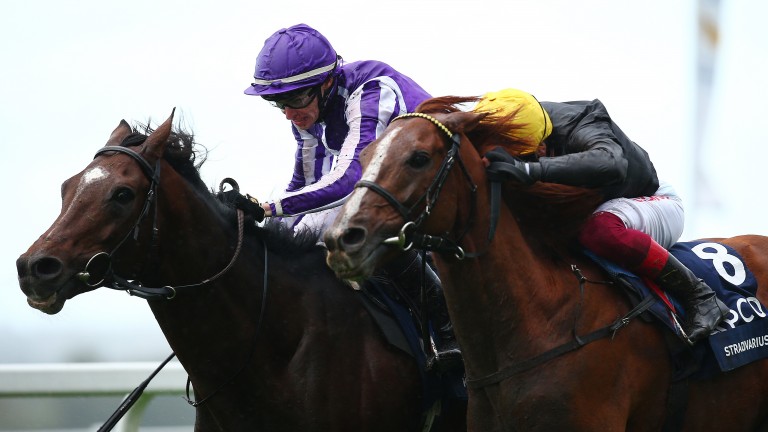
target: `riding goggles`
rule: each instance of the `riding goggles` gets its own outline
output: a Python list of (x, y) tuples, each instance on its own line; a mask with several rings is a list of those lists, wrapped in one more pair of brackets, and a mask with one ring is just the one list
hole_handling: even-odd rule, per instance
[(310, 88), (300, 89), (286, 93), (262, 96), (262, 98), (268, 101), (273, 106), (282, 110), (287, 108), (296, 109), (301, 109), (306, 107), (317, 97), (320, 92), (320, 86), (315, 86)]

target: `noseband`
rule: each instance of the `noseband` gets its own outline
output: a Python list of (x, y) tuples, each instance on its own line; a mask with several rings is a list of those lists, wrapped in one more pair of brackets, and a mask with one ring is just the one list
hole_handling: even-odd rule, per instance
[[(398, 235), (384, 240), (385, 244), (397, 246), (404, 250), (408, 250), (415, 246), (422, 249), (453, 253), (458, 259), (463, 259), (465, 255), (463, 249), (453, 242), (443, 237), (432, 236), (416, 233), (427, 218), (436, 204), (438, 197), (453, 166), (458, 162), (474, 196), (477, 188), (460, 157), (459, 152), (461, 143), (460, 134), (452, 132), (436, 118), (424, 113), (406, 113), (395, 118), (392, 122), (406, 118), (422, 118), (434, 124), (438, 129), (446, 134), (450, 147), (442, 163), (430, 185), (421, 197), (409, 208), (396, 199), (393, 194), (374, 182), (366, 180), (361, 180), (356, 184), (355, 188), (365, 187), (375, 192), (384, 198), (403, 218), (405, 222)], [(412, 214), (416, 208), (423, 200), (425, 209), (414, 220)], [(475, 199), (473, 199), (470, 219), (474, 218), (475, 208)], [(463, 233), (459, 238), (463, 237)]]

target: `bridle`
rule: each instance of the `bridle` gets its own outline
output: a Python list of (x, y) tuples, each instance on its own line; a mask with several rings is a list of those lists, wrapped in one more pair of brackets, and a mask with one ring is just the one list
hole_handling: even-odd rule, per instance
[[(133, 232), (134, 239), (138, 238), (140, 224), (148, 214), (155, 200), (160, 176), (160, 161), (158, 160), (154, 168), (138, 153), (126, 147), (116, 146), (107, 146), (99, 149), (94, 156), (94, 158), (106, 153), (115, 152), (126, 154), (138, 163), (144, 174), (151, 182), (141, 211), (134, 224), (127, 233), (109, 253), (104, 251), (94, 254), (87, 263), (83, 271), (77, 274), (78, 278), (90, 288), (96, 288), (102, 286), (112, 287), (115, 275), (112, 269), (112, 256), (123, 246)], [(157, 218), (155, 217), (153, 223), (153, 246), (158, 231), (156, 226)], [(101, 265), (100, 275), (94, 278), (93, 273)], [(152, 246), (151, 250), (156, 249)]]
[[(409, 118), (422, 118), (432, 123), (447, 136), (447, 142), (450, 147), (435, 176), (426, 191), (409, 208), (397, 200), (391, 193), (375, 182), (362, 180), (356, 184), (355, 188), (365, 187), (382, 196), (401, 216), (405, 222), (397, 236), (385, 239), (382, 243), (398, 247), (405, 251), (415, 247), (421, 249), (449, 253), (460, 259), (474, 255), (465, 253), (458, 243), (469, 230), (475, 217), (477, 203), (477, 186), (471, 177), (459, 154), (461, 143), (460, 134), (451, 132), (445, 125), (435, 118), (425, 113), (407, 113), (396, 117), (393, 121)], [(416, 232), (430, 215), (451, 170), (457, 162), (465, 178), (468, 182), (473, 199), (470, 214), (470, 220), (465, 231), (454, 241), (442, 236), (433, 236)], [(423, 202), (424, 207), (421, 213), (416, 217), (411, 216), (415, 210)]]
[[(125, 243), (132, 234), (134, 239), (138, 239), (139, 227), (156, 201), (160, 175), (160, 160), (157, 161), (154, 168), (137, 152), (127, 147), (117, 146), (105, 146), (97, 151), (94, 158), (106, 153), (115, 152), (126, 154), (138, 163), (146, 177), (150, 180), (150, 184), (143, 207), (131, 229), (113, 249), (110, 253), (104, 252), (98, 252), (91, 257), (83, 270), (77, 274), (78, 279), (91, 288), (103, 286), (113, 289), (125, 291), (132, 295), (147, 299), (163, 298), (169, 300), (174, 298), (180, 289), (202, 286), (215, 280), (227, 272), (232, 266), (239, 255), (242, 246), (244, 226), (244, 216), (242, 210), (237, 209), (238, 225), (238, 241), (237, 246), (229, 263), (219, 272), (201, 282), (187, 285), (165, 286), (156, 288), (143, 286), (140, 282), (131, 281), (114, 273), (112, 266), (112, 257)], [(155, 205), (152, 227), (152, 238), (148, 262), (153, 263), (157, 262), (157, 240), (158, 234), (157, 219), (157, 206)], [(100, 265), (101, 275), (93, 279), (93, 273)], [(220, 188), (224, 186), (223, 181)]]

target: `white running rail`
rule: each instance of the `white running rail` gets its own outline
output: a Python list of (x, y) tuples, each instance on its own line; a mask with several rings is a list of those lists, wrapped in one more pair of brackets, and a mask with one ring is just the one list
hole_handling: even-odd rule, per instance
[[(36, 364), (0, 364), (0, 398), (9, 397), (39, 396), (50, 397), (127, 395), (146, 379), (159, 365), (160, 361), (156, 363), (144, 362), (118, 363), (58, 363)], [(186, 383), (187, 375), (180, 363), (173, 361), (166, 365), (152, 380), (139, 400), (113, 430), (117, 432), (138, 432), (145, 408), (154, 396), (163, 395), (183, 395)]]

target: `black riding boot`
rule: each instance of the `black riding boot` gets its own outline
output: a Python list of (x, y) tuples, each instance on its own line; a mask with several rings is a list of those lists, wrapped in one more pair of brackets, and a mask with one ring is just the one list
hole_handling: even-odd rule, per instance
[(723, 320), (730, 309), (717, 298), (715, 293), (704, 281), (699, 278), (672, 255), (670, 254), (668, 260), (655, 280), (662, 288), (670, 293), (680, 301), (685, 311), (686, 316), (683, 328), (688, 337), (689, 343), (694, 343), (709, 336), (714, 328)]
[[(429, 265), (426, 265), (424, 272), (427, 302), (426, 307), (426, 314), (432, 325), (437, 335), (435, 345), (438, 365), (441, 370), (449, 370), (463, 365), (461, 352), (453, 332), (439, 278)], [(420, 253), (412, 250), (407, 252), (402, 256), (386, 266), (386, 272), (390, 277), (410, 298), (416, 306), (422, 304), (420, 299), (422, 274), (422, 259)]]

